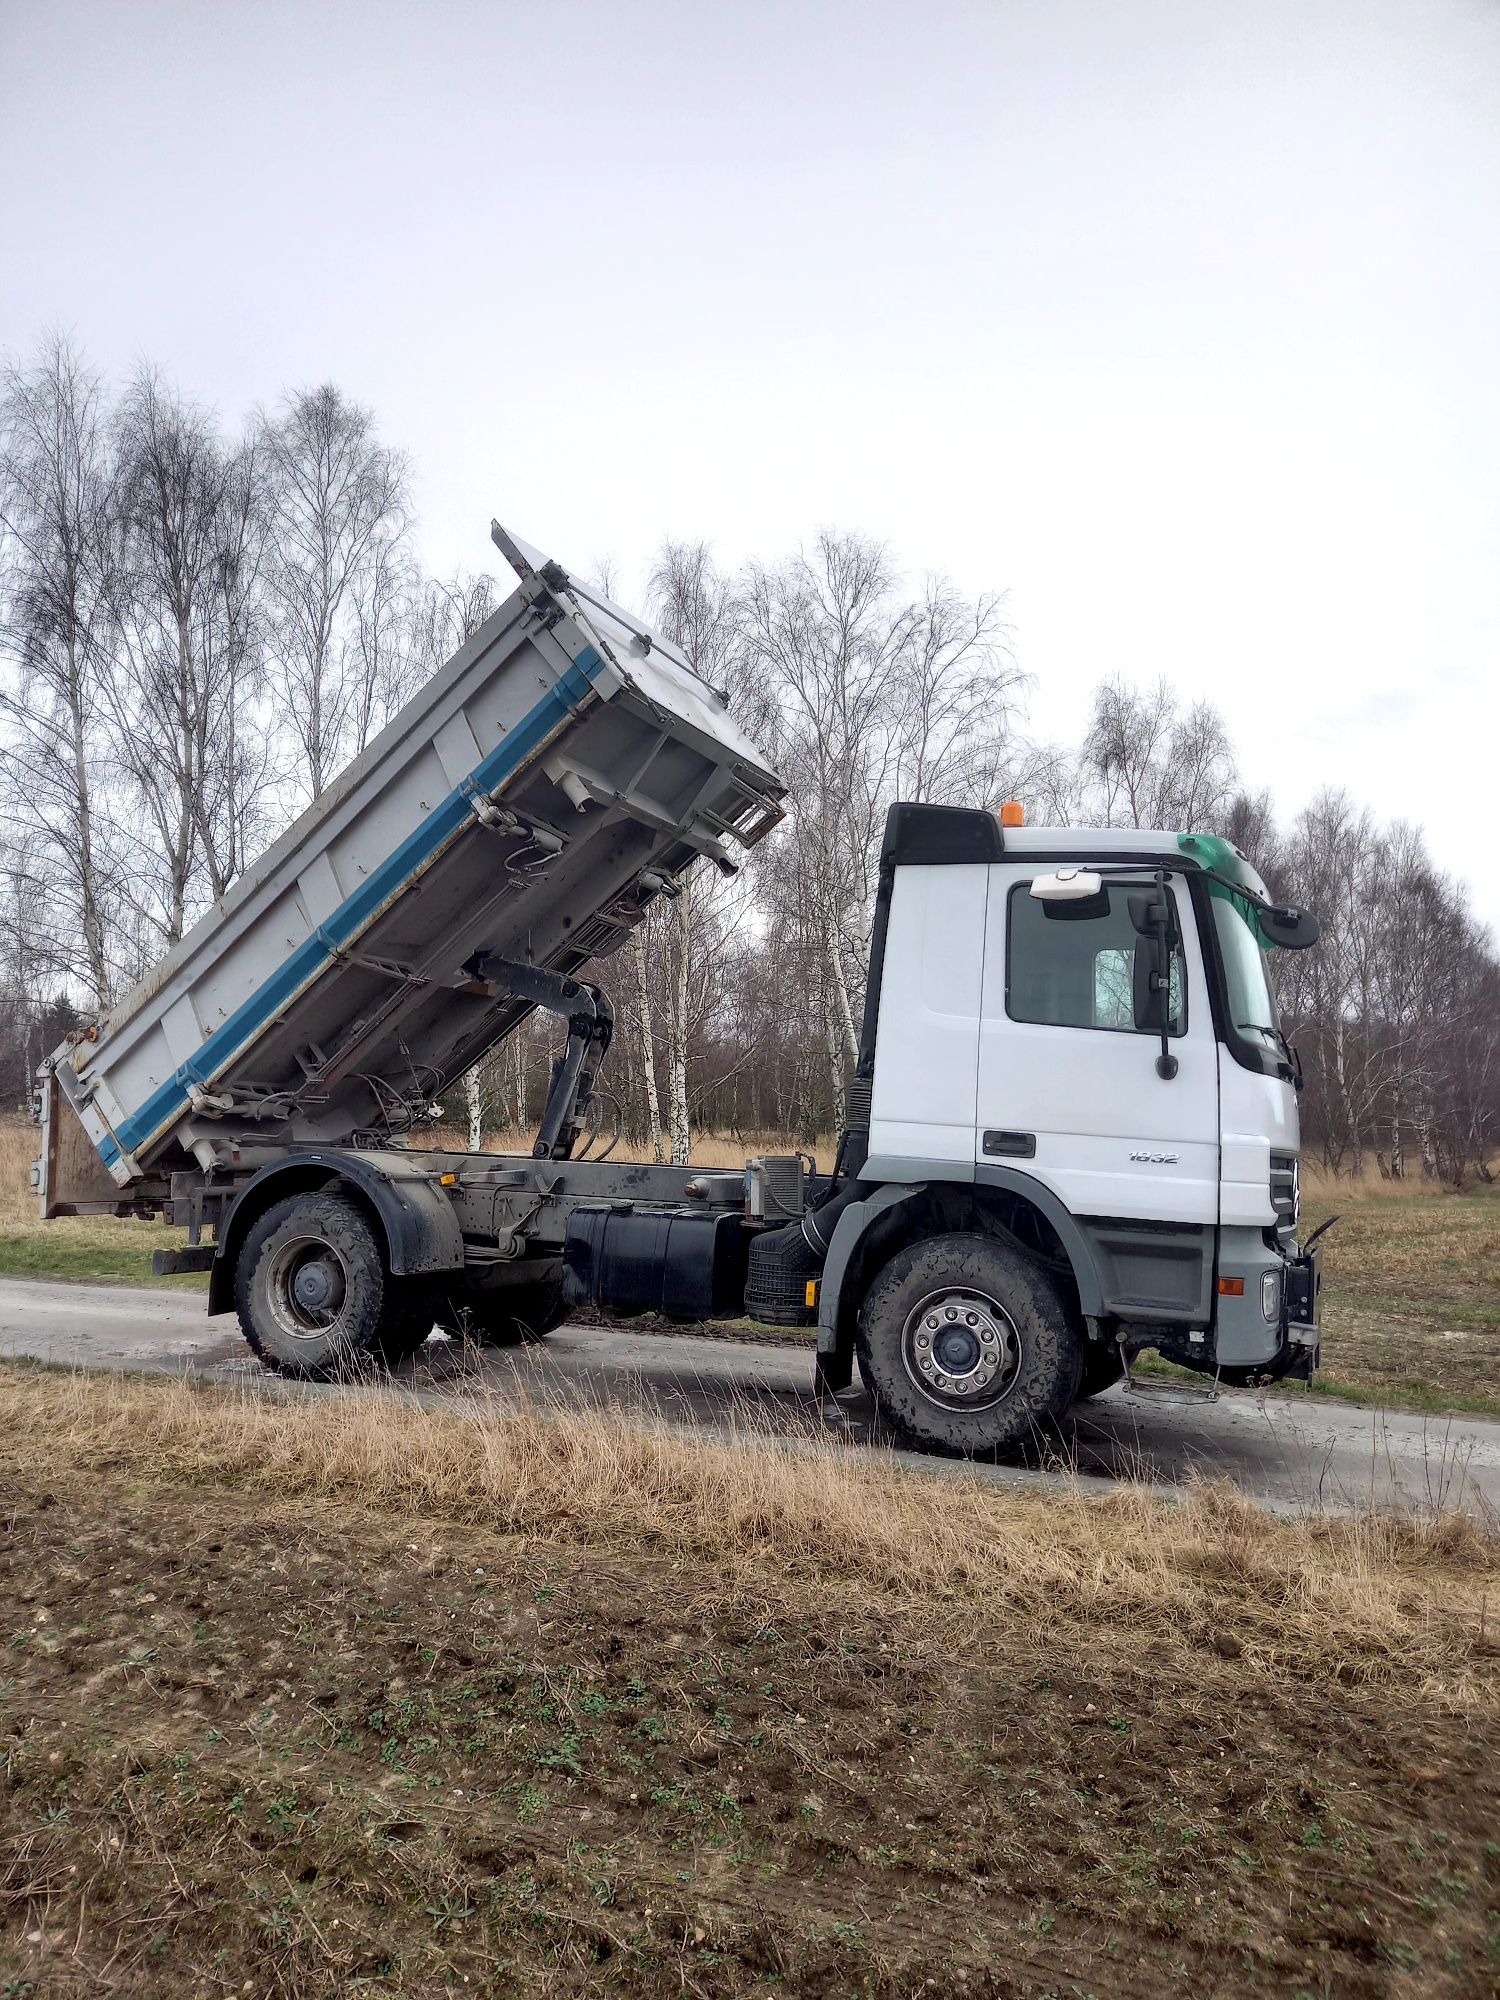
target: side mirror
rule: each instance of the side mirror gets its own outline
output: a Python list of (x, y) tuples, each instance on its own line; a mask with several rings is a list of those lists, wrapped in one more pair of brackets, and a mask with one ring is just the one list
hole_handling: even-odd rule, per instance
[(1273, 944), (1284, 949), (1300, 950), (1309, 948), (1319, 942), (1320, 928), (1318, 920), (1312, 913), (1285, 906), (1262, 906), (1256, 912), (1260, 928)]
[(1089, 900), (1099, 897), (1102, 885), (1100, 873), (1068, 867), (1035, 878), (1030, 885), (1030, 895), (1039, 901), (1053, 903)]
[(1155, 936), (1143, 935), (1134, 955), (1132, 997), (1134, 1024), (1138, 1031), (1164, 1035), (1169, 1026), (1170, 986), (1170, 964), (1159, 953)]
[(1176, 928), (1172, 904), (1164, 893), (1148, 891), (1129, 895), (1128, 906), (1130, 920), (1137, 934), (1146, 938), (1160, 936), (1172, 942), (1176, 941)]

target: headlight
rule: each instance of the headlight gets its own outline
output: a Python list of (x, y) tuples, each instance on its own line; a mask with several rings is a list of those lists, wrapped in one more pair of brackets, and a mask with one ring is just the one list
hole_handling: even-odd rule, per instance
[(1281, 1275), (1278, 1270), (1272, 1269), (1264, 1272), (1261, 1281), (1261, 1302), (1263, 1315), (1267, 1322), (1274, 1324), (1279, 1320), (1281, 1297)]

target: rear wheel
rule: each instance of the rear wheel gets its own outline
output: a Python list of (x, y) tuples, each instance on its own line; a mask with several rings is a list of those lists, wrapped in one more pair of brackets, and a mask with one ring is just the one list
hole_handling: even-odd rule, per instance
[(969, 1456), (1013, 1450), (1050, 1426), (1075, 1397), (1082, 1361), (1081, 1343), (1062, 1297), (1048, 1274), (995, 1239), (976, 1234), (954, 1234), (927, 1239), (899, 1252), (873, 1282), (861, 1310), (856, 1349), (862, 1373), (884, 1418), (906, 1439), (924, 1448)]
[(410, 1336), (411, 1300), (386, 1269), (383, 1251), (365, 1214), (348, 1198), (332, 1193), (295, 1194), (272, 1206), (251, 1226), (236, 1263), (235, 1302), (243, 1333), (254, 1354), (271, 1370), (301, 1379), (324, 1380), (363, 1372), (392, 1358)]
[(504, 1286), (466, 1296), (454, 1320), (482, 1344), (494, 1346), (514, 1346), (539, 1342), (566, 1318), (561, 1269), (555, 1274), (523, 1284)]
[(392, 1279), (388, 1280), (393, 1295), (384, 1322), (379, 1344), (381, 1357), (391, 1366), (408, 1358), (423, 1346), (437, 1322), (438, 1314), (429, 1279)]

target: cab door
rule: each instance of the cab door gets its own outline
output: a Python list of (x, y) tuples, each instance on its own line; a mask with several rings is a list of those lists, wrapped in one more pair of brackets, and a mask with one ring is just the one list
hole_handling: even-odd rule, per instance
[(1178, 1067), (1170, 1081), (1159, 1074), (1160, 1032), (1138, 1024), (1136, 951), (1145, 948), (1131, 921), (1128, 898), (1153, 880), (1148, 871), (1116, 881), (1105, 875), (1099, 896), (1086, 902), (1046, 903), (1030, 896), (1030, 883), (1048, 869), (1016, 862), (990, 867), (980, 1029), (975, 1155), (977, 1163), (1010, 1163), (1051, 1187), (1073, 1214), (1213, 1225), (1218, 1220), (1219, 1134), (1217, 1048), (1191, 901), (1180, 878), (1167, 884), (1176, 919), (1169, 1045)]

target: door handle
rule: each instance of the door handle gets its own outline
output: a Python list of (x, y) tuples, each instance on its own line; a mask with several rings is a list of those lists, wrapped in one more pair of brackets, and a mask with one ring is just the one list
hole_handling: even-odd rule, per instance
[(1036, 1155), (1036, 1137), (1034, 1133), (1010, 1130), (987, 1130), (983, 1133), (982, 1150), (986, 1156), (997, 1156), (1030, 1158)]

